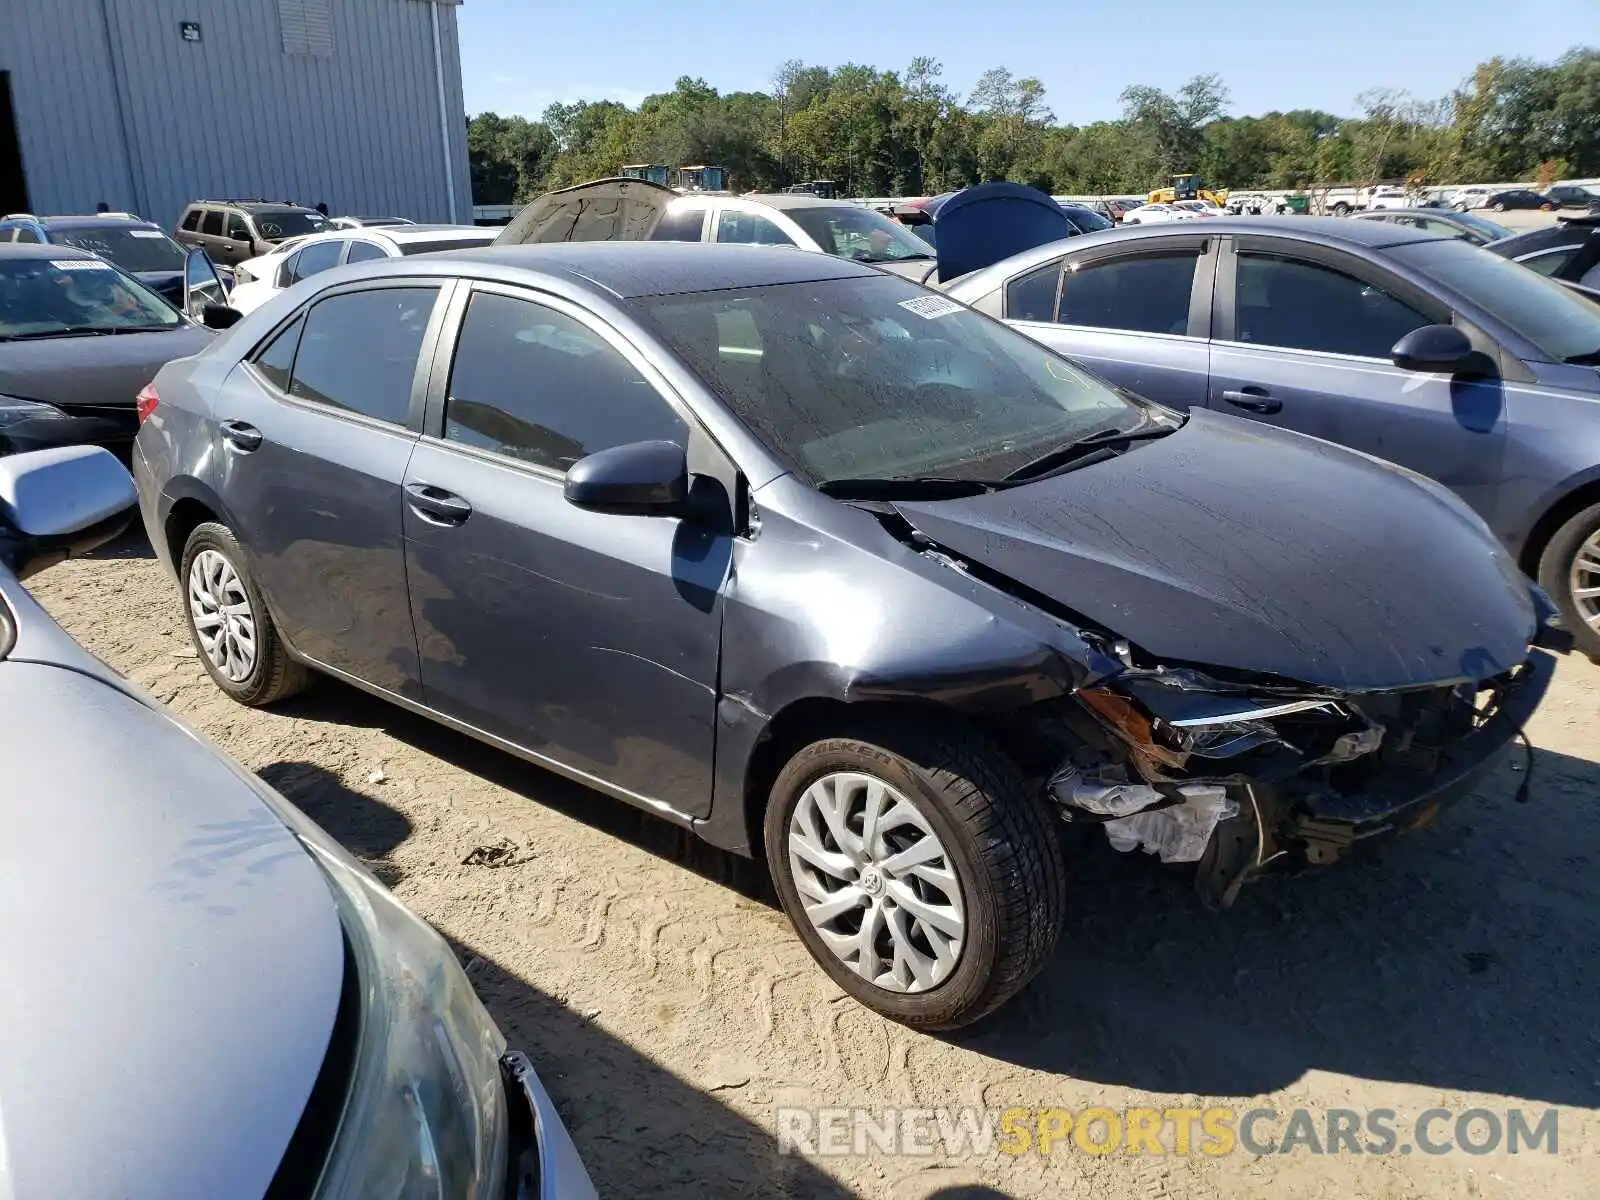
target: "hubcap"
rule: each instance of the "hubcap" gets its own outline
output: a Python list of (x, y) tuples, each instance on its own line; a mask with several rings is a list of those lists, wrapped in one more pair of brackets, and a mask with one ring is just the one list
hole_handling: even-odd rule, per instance
[(233, 565), (219, 552), (208, 549), (198, 554), (191, 565), (188, 583), (190, 608), (194, 629), (201, 649), (218, 672), (231, 682), (238, 683), (248, 679), (255, 665), (257, 653), (256, 622), (244, 585)]
[(815, 781), (802, 795), (789, 824), (788, 843), (790, 866), (806, 917), (831, 953), (863, 979), (889, 991), (915, 993), (938, 986), (957, 967), (964, 942), (964, 912), (961, 888), (943, 844), (912, 800), (872, 775), (838, 771)]
[(1574, 559), (1570, 572), (1570, 588), (1574, 604), (1580, 617), (1590, 628), (1600, 633), (1600, 530), (1596, 530), (1580, 547)]

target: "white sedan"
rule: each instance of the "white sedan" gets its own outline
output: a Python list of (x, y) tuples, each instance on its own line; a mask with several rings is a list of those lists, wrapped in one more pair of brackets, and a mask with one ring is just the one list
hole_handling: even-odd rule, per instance
[(430, 252), (486, 246), (493, 242), (501, 229), (472, 226), (407, 224), (403, 226), (365, 227), (358, 230), (336, 230), (310, 235), (282, 245), (272, 253), (241, 263), (235, 270), (235, 281), (228, 305), (244, 314), (255, 310), (283, 290), (305, 278), (343, 264), (382, 257), (398, 257)]
[(1182, 220), (1199, 219), (1201, 214), (1175, 204), (1165, 203), (1148, 203), (1124, 213), (1122, 224), (1164, 223)]

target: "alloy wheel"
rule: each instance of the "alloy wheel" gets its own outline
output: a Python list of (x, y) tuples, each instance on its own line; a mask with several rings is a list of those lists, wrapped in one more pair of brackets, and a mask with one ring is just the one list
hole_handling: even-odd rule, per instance
[(891, 992), (917, 993), (939, 986), (958, 965), (966, 934), (962, 889), (947, 851), (923, 814), (908, 797), (873, 775), (835, 771), (813, 782), (800, 797), (789, 824), (787, 849), (794, 883), (807, 918), (827, 948), (862, 979)]
[(1593, 630), (1600, 633), (1600, 530), (1596, 530), (1580, 545), (1574, 557), (1569, 574), (1570, 593), (1580, 619)]
[(206, 549), (196, 555), (190, 567), (188, 585), (190, 609), (194, 631), (201, 648), (215, 669), (232, 683), (240, 683), (250, 677), (257, 661), (257, 632), (256, 621), (244, 583), (230, 561), (216, 550)]

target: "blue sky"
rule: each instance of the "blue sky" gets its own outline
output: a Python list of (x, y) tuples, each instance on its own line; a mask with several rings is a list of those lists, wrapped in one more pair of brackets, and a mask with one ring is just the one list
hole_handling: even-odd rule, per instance
[[(685, 74), (702, 77), (721, 91), (766, 90), (776, 67), (789, 57), (831, 66), (850, 60), (898, 70), (920, 53), (942, 61), (946, 83), (963, 94), (992, 65), (1043, 79), (1057, 120), (1080, 123), (1117, 116), (1119, 91), (1132, 82), (1172, 88), (1196, 73), (1219, 72), (1229, 86), (1236, 115), (1309, 106), (1350, 114), (1354, 95), (1369, 87), (1400, 86), (1423, 98), (1443, 95), (1480, 61), (1496, 55), (1552, 59), (1581, 38), (1578, 22), (1560, 17), (1560, 9), (1478, 0), (1115, 0), (1107, 2), (924, 0), (919, 4), (737, 2), (733, 0), (466, 0), (458, 9), (466, 109), (537, 117), (550, 102), (610, 98), (632, 105)], [(1568, 15), (1590, 7), (1596, 0), (1576, 0)]]

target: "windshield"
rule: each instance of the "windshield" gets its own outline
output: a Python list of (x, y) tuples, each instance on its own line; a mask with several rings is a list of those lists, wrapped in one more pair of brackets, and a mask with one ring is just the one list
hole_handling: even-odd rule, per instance
[(1393, 247), (1390, 251), (1396, 258), (1451, 289), (1474, 300), (1513, 331), (1534, 345), (1546, 361), (1560, 362), (1600, 351), (1600, 314), (1567, 289), (1521, 265), (1457, 239), (1421, 242)]
[(68, 258), (56, 259), (30, 258), (0, 260), (0, 340), (22, 337), (46, 337), (60, 334), (176, 328), (182, 320), (169, 304), (100, 258)]
[(160, 229), (103, 225), (60, 228), (56, 225), (51, 228), (52, 240), (92, 252), (129, 272), (181, 272), (184, 268), (185, 257), (183, 249)]
[(1063, 210), (1069, 219), (1081, 232), (1088, 233), (1114, 228), (1114, 223), (1100, 214), (1090, 209), (1079, 206), (1064, 206)]
[(1490, 220), (1468, 213), (1458, 213), (1453, 215), (1451, 223), (1459, 225), (1476, 233), (1487, 240), (1492, 241), (1512, 236), (1512, 231)]
[(854, 205), (795, 207), (785, 211), (818, 245), (825, 253), (866, 262), (881, 262), (933, 257), (932, 248), (905, 227), (870, 209)]
[(279, 241), (285, 238), (329, 230), (335, 227), (328, 219), (313, 211), (287, 209), (257, 209), (250, 213), (261, 236), (270, 241)]
[(1141, 425), (1144, 413), (1136, 404), (1045, 347), (949, 299), (895, 277), (877, 276), (649, 298), (634, 302), (646, 321), (767, 446), (813, 484), (842, 479), (1000, 478), (1054, 448), (1089, 434)]

